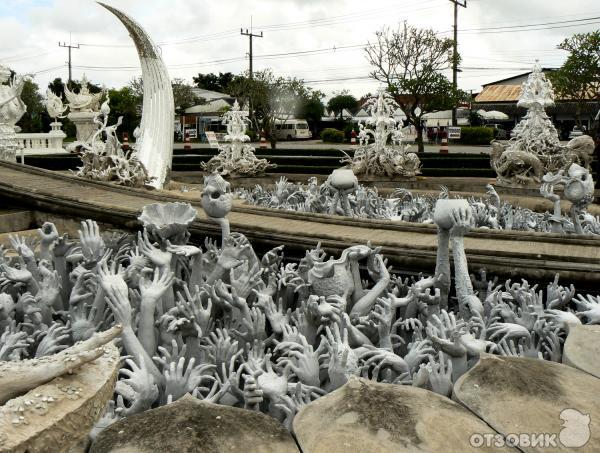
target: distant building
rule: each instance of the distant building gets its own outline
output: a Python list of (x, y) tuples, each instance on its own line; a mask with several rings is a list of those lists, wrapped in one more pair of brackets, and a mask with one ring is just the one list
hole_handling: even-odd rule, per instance
[[(473, 109), (477, 110), (482, 109), (486, 111), (496, 110), (507, 114), (513, 124), (517, 124), (527, 111), (517, 107), (517, 102), (521, 92), (521, 84), (526, 81), (531, 72), (526, 72), (518, 75), (482, 85), (484, 89), (474, 98)], [(577, 104), (570, 100), (557, 98), (555, 107), (547, 109), (547, 113), (560, 131), (561, 138), (565, 139), (576, 124), (576, 114)], [(599, 101), (591, 99), (582, 106), (581, 117), (583, 126), (589, 129), (599, 108)], [(542, 71), (547, 74), (553, 70), (545, 67)]]
[(206, 102), (186, 109), (184, 114), (175, 120), (175, 129), (182, 134), (188, 133), (191, 138), (198, 138), (203, 139), (205, 130), (212, 130), (217, 131), (221, 129), (221, 115), (233, 105), (235, 98), (227, 94), (193, 87), (192, 91), (197, 97), (202, 99)]

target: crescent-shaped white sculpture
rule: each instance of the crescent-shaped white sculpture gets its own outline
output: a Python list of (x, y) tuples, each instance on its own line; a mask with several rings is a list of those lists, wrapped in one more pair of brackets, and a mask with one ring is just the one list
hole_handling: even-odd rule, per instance
[(126, 14), (111, 6), (101, 2), (96, 2), (111, 12), (121, 21), (128, 31), (137, 49), (142, 69), (143, 87), (143, 99), (142, 116), (139, 136), (136, 141), (139, 159), (147, 169), (149, 176), (155, 178), (150, 185), (156, 188), (161, 189), (168, 178), (171, 167), (173, 148), (174, 116), (174, 104), (172, 88), (168, 72), (157, 48), (142, 27)]

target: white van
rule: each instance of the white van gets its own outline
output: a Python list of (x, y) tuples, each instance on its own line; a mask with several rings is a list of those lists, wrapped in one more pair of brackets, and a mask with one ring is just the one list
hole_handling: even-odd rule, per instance
[(275, 135), (278, 140), (310, 139), (312, 135), (306, 120), (302, 119), (289, 119), (285, 120), (275, 119)]

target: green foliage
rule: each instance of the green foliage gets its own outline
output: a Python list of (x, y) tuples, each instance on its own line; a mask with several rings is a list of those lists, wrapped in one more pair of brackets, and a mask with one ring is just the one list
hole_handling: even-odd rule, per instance
[(484, 123), (484, 118), (475, 110), (471, 110), (470, 109), (468, 118), (469, 120), (469, 124), (472, 126), (482, 126)]
[(21, 96), (21, 100), (25, 103), (28, 109), (17, 124), (23, 132), (33, 133), (46, 132), (49, 128), (50, 119), (47, 114), (43, 101), (43, 96), (38, 92), (39, 88), (37, 84), (30, 80), (25, 80)]
[(131, 79), (127, 86), (128, 86), (133, 95), (135, 95), (138, 99), (138, 103), (141, 105), (143, 101), (143, 78), (140, 76)]
[(358, 100), (345, 89), (338, 94), (331, 98), (328, 102), (327, 106), (329, 110), (334, 112), (336, 116), (341, 118), (344, 108), (350, 111), (354, 109), (358, 106)]
[(600, 100), (600, 30), (588, 33), (576, 34), (562, 42), (557, 47), (568, 52), (569, 55), (563, 65), (556, 71), (551, 72), (547, 75), (554, 87), (557, 98), (573, 100), (576, 104), (576, 118), (581, 128), (581, 112), (583, 104), (588, 100), (593, 99)]
[(461, 139), (458, 141), (462, 144), (471, 145), (489, 145), (494, 138), (494, 129), (489, 127), (482, 127), (478, 126), (472, 127), (464, 127), (464, 125), (461, 129)]
[(319, 91), (315, 91), (311, 96), (307, 98), (303, 98), (300, 102), (296, 111), (296, 118), (303, 118), (310, 122), (316, 122), (320, 121), (324, 114), (325, 107), (320, 98), (324, 95)]
[(341, 143), (345, 140), (345, 135), (343, 131), (331, 128), (325, 128), (321, 133), (321, 138), (323, 142), (330, 143)]
[(352, 130), (354, 130), (358, 135), (359, 129), (358, 124), (356, 123), (349, 123), (344, 126), (344, 134), (346, 139), (350, 139)]
[(116, 124), (118, 117), (123, 116), (123, 120), (122, 125), (118, 128), (117, 133), (122, 140), (122, 132), (128, 132), (131, 141), (133, 138), (133, 132), (139, 124), (141, 120), (140, 114), (141, 110), (139, 102), (140, 100), (129, 86), (118, 89), (113, 89), (109, 90), (110, 99), (109, 103), (110, 111), (108, 125)]
[(223, 73), (219, 72), (219, 74), (209, 73), (205, 74), (199, 73), (198, 76), (193, 77), (193, 83), (199, 88), (225, 93), (228, 93), (230, 84), (235, 78), (234, 74), (230, 72)]

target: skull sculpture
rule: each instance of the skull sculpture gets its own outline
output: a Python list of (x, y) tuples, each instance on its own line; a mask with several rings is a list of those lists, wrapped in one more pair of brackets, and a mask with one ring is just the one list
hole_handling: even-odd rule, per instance
[(232, 196), (230, 190), (230, 183), (224, 180), (217, 172), (204, 177), (204, 189), (202, 193), (201, 202), (203, 208), (208, 216), (214, 218), (224, 218), (231, 211), (232, 205)]

